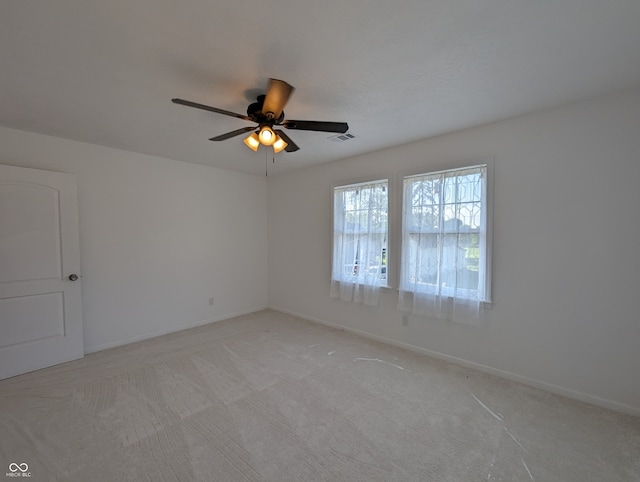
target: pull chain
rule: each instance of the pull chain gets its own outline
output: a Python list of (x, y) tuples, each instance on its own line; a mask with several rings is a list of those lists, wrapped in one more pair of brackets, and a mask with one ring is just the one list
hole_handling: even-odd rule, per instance
[[(265, 150), (265, 177), (268, 177), (268, 152), (269, 151)], [(276, 165), (275, 164), (275, 151), (272, 151), (272, 164)]]

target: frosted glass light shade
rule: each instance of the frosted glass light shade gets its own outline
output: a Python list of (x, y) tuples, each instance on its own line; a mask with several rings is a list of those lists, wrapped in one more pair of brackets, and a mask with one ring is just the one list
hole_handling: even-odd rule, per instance
[(260, 144), (259, 138), (257, 134), (254, 132), (243, 141), (248, 147), (254, 151), (257, 151)]
[(269, 146), (273, 145), (276, 141), (276, 135), (270, 127), (266, 126), (262, 127), (258, 136), (260, 141), (264, 145)]
[(285, 149), (288, 145), (279, 135), (276, 135), (276, 140), (273, 145), (274, 153), (278, 153)]

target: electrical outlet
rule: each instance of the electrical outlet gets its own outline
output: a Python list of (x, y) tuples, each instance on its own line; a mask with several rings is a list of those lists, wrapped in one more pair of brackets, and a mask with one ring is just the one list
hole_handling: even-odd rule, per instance
[(210, 297), (209, 300), (209, 305), (212, 306), (214, 305), (214, 297)]

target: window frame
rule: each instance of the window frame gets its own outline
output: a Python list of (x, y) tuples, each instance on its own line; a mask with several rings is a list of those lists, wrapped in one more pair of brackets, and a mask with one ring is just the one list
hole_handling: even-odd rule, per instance
[(397, 232), (400, 240), (399, 248), (396, 253), (397, 258), (395, 265), (399, 267), (394, 280), (399, 291), (401, 280), (400, 267), (402, 263), (404, 227), (402, 223), (404, 219), (404, 183), (406, 178), (423, 175), (431, 175), (483, 166), (486, 166), (486, 209), (485, 213), (486, 227), (485, 243), (486, 247), (485, 258), (485, 293), (480, 305), (485, 308), (491, 308), (493, 304), (492, 287), (493, 206), (494, 158), (488, 157), (464, 161), (440, 163), (431, 165), (428, 169), (424, 167), (401, 171), (398, 175), (398, 181), (399, 187), (397, 195), (396, 209), (394, 213), (394, 219), (398, 222)]
[(330, 232), (330, 243), (331, 249), (330, 253), (329, 276), (330, 280), (333, 280), (333, 260), (335, 247), (334, 244), (335, 228), (334, 224), (335, 214), (335, 190), (340, 188), (355, 187), (361, 184), (365, 184), (386, 181), (387, 185), (387, 246), (386, 259), (387, 267), (386, 278), (380, 286), (380, 290), (387, 291), (392, 289), (393, 285), (393, 281), (397, 279), (396, 257), (393, 255), (397, 251), (395, 243), (395, 229), (393, 226), (395, 216), (391, 214), (395, 210), (396, 198), (395, 188), (396, 178), (395, 174), (385, 173), (384, 174), (374, 175), (352, 179), (339, 181), (331, 184), (330, 189), (330, 200), (331, 206), (329, 223), (331, 227)]

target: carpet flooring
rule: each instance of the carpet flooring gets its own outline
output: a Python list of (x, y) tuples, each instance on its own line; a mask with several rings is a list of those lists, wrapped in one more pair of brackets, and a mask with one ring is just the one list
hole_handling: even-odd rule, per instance
[(277, 312), (268, 310), (93, 354), (81, 360), (0, 381), (0, 463), (10, 475), (9, 465), (26, 463), (32, 480), (61, 481), (448, 481), (640, 481), (640, 418), (628, 416), (565, 398)]

